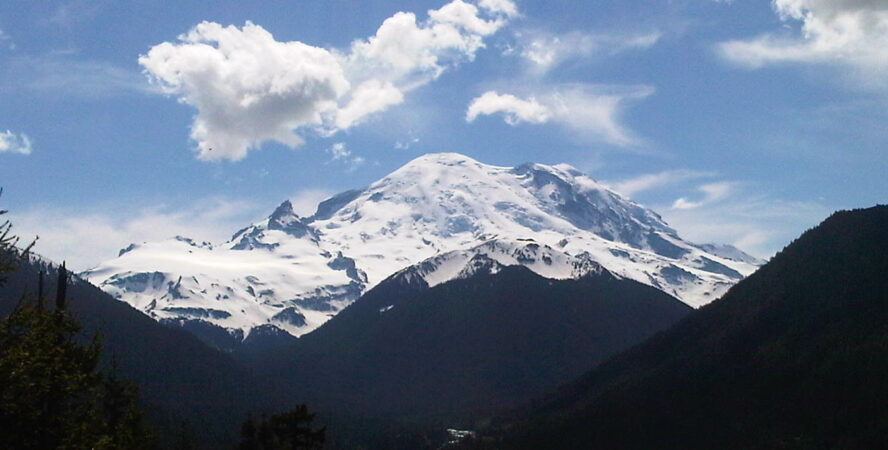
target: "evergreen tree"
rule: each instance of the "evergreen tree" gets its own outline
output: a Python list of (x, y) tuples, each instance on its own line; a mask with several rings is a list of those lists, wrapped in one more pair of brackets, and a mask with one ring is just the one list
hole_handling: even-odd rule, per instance
[(267, 417), (263, 414), (258, 426), (252, 416), (248, 416), (241, 429), (241, 441), (239, 445), (239, 450), (288, 450), (319, 449), (323, 447), (326, 435), (325, 427), (316, 430), (312, 428), (312, 423), (316, 415), (309, 412), (305, 404), (297, 406), (292, 410)]
[(254, 420), (251, 413), (241, 427), (241, 441), (238, 447), (239, 450), (258, 450), (259, 448), (258, 431)]
[[(142, 416), (136, 404), (136, 389), (131, 383), (99, 370), (101, 347), (98, 335), (85, 343), (79, 333), (80, 325), (65, 312), (65, 293), (68, 281), (67, 272), (63, 266), (57, 270), (58, 284), (55, 309), (44, 308), (42, 278), (38, 282), (39, 298), (21, 298), (11, 314), (0, 319), (0, 434), (0, 448), (29, 449), (139, 449), (153, 447), (153, 441), (143, 425)], [(23, 250), (16, 248), (17, 240), (11, 233), (11, 223), (5, 221), (0, 224), (0, 285), (4, 282), (3, 274), (15, 269), (17, 261), (27, 257), (30, 246)], [(1, 297), (0, 301), (13, 301)]]

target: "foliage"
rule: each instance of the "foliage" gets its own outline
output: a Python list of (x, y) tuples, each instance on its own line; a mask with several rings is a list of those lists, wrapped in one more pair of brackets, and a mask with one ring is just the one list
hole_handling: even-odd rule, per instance
[[(4, 274), (14, 269), (16, 265), (16, 260), (21, 256), (26, 256), (33, 244), (28, 245), (24, 250), (19, 250), (16, 246), (19, 240), (17, 237), (11, 234), (12, 224), (7, 220), (0, 221), (0, 286), (5, 280)], [(9, 211), (0, 209), (0, 219)], [(2, 196), (3, 189), (0, 187), (0, 196)]]
[(599, 366), (519, 418), (507, 422), (484, 434), (491, 439), (504, 435), (503, 440), (480, 448), (742, 448), (883, 448), (888, 430), (888, 383), (888, 216), (888, 205), (835, 214), (813, 230), (808, 231), (751, 276), (734, 286), (725, 296), (695, 312), (674, 327)]
[(241, 442), (238, 450), (278, 450), (317, 449), (322, 448), (325, 440), (326, 428), (312, 429), (312, 423), (316, 414), (309, 413), (306, 405), (302, 404), (289, 411), (267, 417), (263, 415), (258, 423), (250, 415), (243, 424), (241, 430)]
[[(7, 316), (0, 319), (0, 431), (0, 448), (31, 449), (138, 449), (152, 447), (152, 440), (142, 423), (142, 416), (136, 404), (137, 393), (134, 385), (113, 375), (106, 375), (99, 370), (101, 346), (98, 334), (85, 343), (79, 334), (80, 326), (63, 308), (67, 274), (63, 267), (58, 270), (59, 284), (55, 310), (43, 308), (43, 299), (38, 295), (37, 301), (23, 301)], [(0, 224), (0, 276), (11, 271), (28, 252), (16, 249), (17, 239), (11, 235), (9, 221)], [(13, 301), (9, 298), (0, 298), (4, 302)]]

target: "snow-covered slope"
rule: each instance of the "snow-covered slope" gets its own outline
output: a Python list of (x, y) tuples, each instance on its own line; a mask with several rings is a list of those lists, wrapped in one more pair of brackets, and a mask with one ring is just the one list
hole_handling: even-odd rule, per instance
[(186, 238), (130, 246), (119, 256), (83, 274), (111, 294), (160, 320), (209, 322), (245, 338), (256, 327), (276, 327), (297, 336), (314, 329), (380, 281), (405, 268), (422, 275), (424, 282), (434, 285), (479, 269), (496, 270), (497, 265), (523, 264), (547, 278), (581, 277), (583, 271), (602, 266), (612, 273), (660, 288), (695, 307), (709, 302), (757, 267), (755, 259), (745, 259), (720, 247), (702, 247), (684, 241), (656, 213), (628, 200), (567, 165), (527, 164), (512, 168), (487, 165), (455, 153), (423, 155), (365, 188), (344, 192), (321, 203), (313, 217), (299, 218), (286, 201), (265, 220), (237, 232), (230, 241), (220, 245), (198, 244)]
[(719, 256), (726, 259), (755, 265), (758, 266), (765, 264), (766, 261), (760, 259), (746, 253), (734, 246), (729, 244), (714, 244), (710, 243), (700, 245), (699, 248), (713, 255)]
[(584, 253), (574, 256), (537, 243), (531, 239), (517, 240), (494, 239), (469, 249), (446, 252), (396, 272), (389, 279), (404, 285), (423, 287), (432, 287), (456, 279), (465, 279), (481, 273), (494, 274), (508, 266), (523, 265), (541, 276), (551, 279), (575, 279), (591, 274), (598, 274), (605, 270), (590, 254)]

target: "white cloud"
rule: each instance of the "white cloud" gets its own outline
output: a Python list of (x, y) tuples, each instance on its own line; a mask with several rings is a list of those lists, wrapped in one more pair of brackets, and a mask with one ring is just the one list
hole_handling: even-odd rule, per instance
[(516, 125), (522, 122), (539, 123), (554, 123), (568, 130), (576, 136), (589, 141), (602, 142), (624, 147), (640, 145), (642, 140), (621, 123), (621, 114), (627, 102), (644, 98), (654, 93), (653, 88), (646, 86), (610, 86), (573, 83), (541, 88), (541, 92), (524, 100), (510, 94), (499, 94), (494, 91), (489, 91), (473, 100), (467, 111), (467, 120), (471, 122), (479, 115), (486, 114), (503, 113), (507, 124)]
[[(376, 79), (392, 83), (402, 90), (407, 91), (427, 83), (461, 62), (473, 60), (477, 51), (484, 47), (483, 38), (494, 33), (508, 22), (504, 17), (489, 8), (481, 8), (461, 0), (454, 0), (439, 9), (428, 11), (429, 18), (425, 21), (418, 21), (416, 15), (410, 12), (398, 12), (384, 21), (373, 36), (353, 42), (348, 53), (343, 55), (345, 66), (350, 80)], [(484, 18), (492, 13), (494, 17)]]
[(23, 241), (29, 241), (36, 235), (40, 237), (34, 250), (38, 253), (59, 262), (67, 260), (68, 266), (77, 271), (85, 270), (103, 261), (117, 256), (119, 250), (130, 243), (163, 240), (178, 235), (187, 236), (199, 241), (222, 242), (228, 240), (233, 232), (250, 222), (257, 212), (255, 205), (245, 201), (217, 198), (203, 200), (184, 207), (172, 208), (166, 205), (156, 205), (133, 211), (116, 208), (114, 213), (88, 211), (55, 207), (36, 207), (20, 212), (10, 212), (11, 219)]
[(343, 142), (336, 142), (327, 150), (331, 155), (331, 162), (338, 162), (346, 166), (346, 172), (353, 172), (365, 162), (364, 158), (360, 156), (354, 155), (352, 153)]
[(632, 196), (638, 193), (669, 186), (690, 180), (714, 176), (714, 173), (682, 169), (678, 169), (643, 175), (615, 182), (609, 183), (614, 190), (625, 196)]
[(725, 198), (733, 192), (736, 187), (736, 183), (730, 182), (718, 182), (701, 185), (697, 189), (702, 193), (702, 197), (698, 200), (690, 200), (685, 197), (678, 198), (672, 205), (672, 209), (678, 209), (682, 210), (693, 209), (719, 201)]
[(419, 22), (413, 13), (399, 12), (385, 20), (372, 37), (354, 42), (346, 51), (324, 49), (296, 41), (280, 42), (262, 27), (248, 22), (240, 28), (205, 21), (180, 37), (177, 43), (166, 42), (155, 46), (138, 59), (147, 74), (167, 92), (197, 109), (190, 135), (197, 144), (198, 158), (239, 160), (266, 141), (276, 141), (293, 148), (304, 143), (299, 130), (315, 128), (329, 135), (359, 123), (367, 116), (403, 102), (405, 93), (435, 79), (449, 68), (474, 59), (476, 52), (484, 46), (483, 39), (504, 26), (514, 5), (508, 0), (487, 1), (481, 7), (459, 0), (454, 0), (439, 9), (429, 11), (427, 20)]
[(764, 196), (739, 190), (728, 197), (690, 209), (676, 209), (665, 207), (657, 209), (671, 226), (672, 226), (684, 237), (696, 243), (728, 243), (758, 257), (769, 257), (803, 232), (826, 218), (831, 211), (818, 203), (793, 201)]
[(649, 48), (658, 42), (661, 37), (661, 32), (655, 31), (632, 34), (618, 33), (596, 34), (574, 31), (561, 34), (535, 30), (515, 34), (518, 40), (517, 49), (513, 50), (529, 63), (528, 70), (530, 74), (537, 76), (543, 75), (567, 61), (579, 58), (586, 58), (598, 55), (611, 55), (628, 50)]
[(347, 159), (351, 153), (346, 147), (345, 143), (337, 142), (332, 145), (328, 151), (332, 155), (332, 159), (335, 160)]
[[(768, 257), (784, 246), (804, 231), (825, 218), (831, 211), (816, 202), (792, 201), (768, 196), (751, 191), (749, 183), (730, 181), (715, 181), (691, 186), (696, 195), (681, 197), (673, 202), (664, 204), (655, 202), (648, 205), (659, 213), (683, 237), (693, 242), (704, 243), (730, 244), (758, 257)], [(638, 176), (630, 179), (609, 183), (618, 192), (625, 195), (651, 193), (640, 197), (662, 197), (686, 186), (692, 180), (718, 177), (717, 173), (681, 169)]]
[(743, 40), (734, 40), (720, 43), (718, 48), (722, 56), (731, 61), (749, 68), (759, 68), (769, 64), (782, 63), (803, 63), (832, 65), (849, 69), (851, 77), (857, 82), (871, 87), (888, 88), (888, 11), (888, 3), (882, 0), (774, 0), (773, 7), (780, 18), (789, 24), (801, 24), (798, 33), (770, 33)]
[(191, 136), (197, 143), (199, 159), (224, 159), (239, 160), (246, 156), (248, 150), (267, 140), (274, 140), (293, 147), (303, 144), (303, 139), (293, 131), (296, 127), (322, 123), (322, 113), (335, 108), (337, 100), (349, 90), (350, 86), (336, 57), (330, 51), (298, 42), (278, 42), (266, 29), (248, 22), (241, 28), (233, 26), (224, 27), (216, 23), (203, 22), (179, 38), (180, 44), (163, 43), (153, 47), (138, 60), (154, 80), (168, 93), (180, 96), (180, 100), (197, 108), (198, 112), (192, 125)]
[(509, 18), (519, 17), (519, 12), (515, 3), (510, 0), (482, 0), (478, 3), (481, 8), (486, 9), (494, 13), (501, 14)]
[(350, 127), (369, 114), (382, 111), (393, 105), (401, 104), (404, 98), (404, 93), (389, 82), (383, 82), (376, 79), (372, 79), (360, 84), (351, 94), (351, 99), (347, 105), (338, 111), (336, 115), (336, 126), (342, 130)]
[(32, 143), (28, 136), (23, 133), (14, 133), (9, 130), (0, 133), (0, 153), (8, 152), (11, 153), (15, 153), (27, 155), (32, 152)]
[(419, 142), (421, 139), (414, 137), (409, 137), (411, 138), (396, 141), (393, 146), (396, 149), (400, 150), (404, 150), (408, 149), (413, 145)]
[[(433, 23), (451, 25), (466, 30), (469, 35), (484, 36), (492, 34), (498, 30), (504, 23), (501, 19), (486, 20), (478, 16), (479, 10), (475, 5), (459, 0), (455, 0), (437, 10), (429, 10), (429, 17)], [(464, 41), (467, 48), (477, 44), (474, 37), (469, 40)]]
[(472, 100), (467, 110), (466, 120), (471, 123), (480, 115), (490, 115), (498, 113), (502, 113), (506, 122), (512, 126), (522, 122), (537, 123), (545, 123), (552, 117), (549, 108), (539, 103), (532, 97), (526, 100), (522, 99), (510, 94), (500, 94), (495, 91), (489, 91)]

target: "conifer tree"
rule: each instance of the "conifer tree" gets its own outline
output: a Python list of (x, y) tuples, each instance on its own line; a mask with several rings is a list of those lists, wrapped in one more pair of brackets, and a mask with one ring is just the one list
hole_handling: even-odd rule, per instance
[(269, 417), (263, 414), (257, 426), (252, 416), (248, 416), (241, 429), (241, 441), (238, 450), (300, 450), (319, 449), (323, 447), (326, 435), (326, 428), (312, 429), (312, 423), (316, 415), (309, 412), (307, 406), (302, 404), (289, 411), (273, 415)]
[[(141, 449), (153, 447), (153, 440), (143, 424), (134, 385), (113, 375), (107, 375), (99, 369), (101, 348), (99, 335), (84, 341), (79, 325), (66, 311), (66, 290), (69, 280), (66, 269), (62, 267), (54, 271), (58, 281), (55, 308), (44, 308), (42, 272), (37, 282), (39, 297), (24, 297), (20, 299), (0, 298), (4, 302), (17, 301), (17, 306), (8, 316), (0, 318), (0, 448), (21, 449)], [(22, 250), (16, 247), (19, 240), (12, 235), (10, 221), (1, 221), (0, 226), (0, 286), (19, 262), (28, 257), (29, 246)]]

